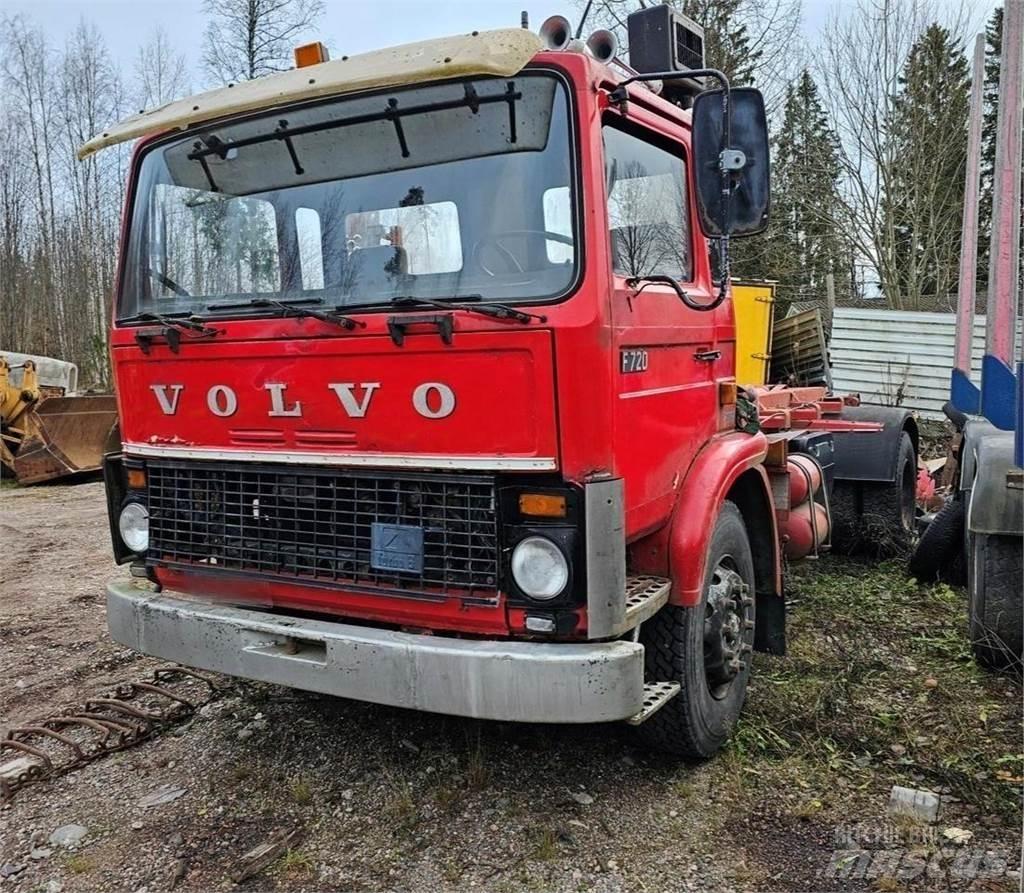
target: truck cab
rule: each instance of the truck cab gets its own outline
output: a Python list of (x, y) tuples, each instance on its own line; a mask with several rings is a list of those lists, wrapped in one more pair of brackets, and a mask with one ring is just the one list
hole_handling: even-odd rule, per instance
[[(82, 154), (141, 135), (131, 166), (111, 342), (123, 444), (105, 465), (114, 553), (136, 580), (108, 586), (108, 621), (113, 638), (141, 651), (193, 666), (335, 695), (438, 712), (510, 721), (635, 723), (651, 744), (683, 755), (710, 756), (725, 741), (743, 702), (753, 647), (782, 650), (780, 544), (768, 470), (770, 437), (737, 421), (734, 311), (709, 257), (708, 162), (694, 143), (696, 110), (658, 94), (613, 55), (511, 29), (449, 38), (316, 64), (194, 97), (124, 122), (83, 147)], [(732, 184), (755, 194), (767, 180), (767, 155), (749, 150)], [(710, 98), (706, 140), (721, 140), (722, 90)], [(751, 228), (767, 220), (766, 193)]]

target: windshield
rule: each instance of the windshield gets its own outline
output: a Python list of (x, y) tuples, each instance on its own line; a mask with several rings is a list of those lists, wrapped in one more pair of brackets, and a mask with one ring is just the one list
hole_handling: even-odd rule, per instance
[(350, 307), (403, 297), (537, 301), (563, 296), (575, 280), (577, 257), (569, 118), (565, 86), (555, 76), (534, 71), (513, 78), (439, 84), (288, 109), (230, 124), (206, 127), (182, 139), (158, 144), (144, 156), (139, 174), (118, 308), (120, 320), (147, 313), (200, 313), (225, 300), (244, 305), (232, 315), (260, 312), (259, 299), (302, 299), (312, 305)]

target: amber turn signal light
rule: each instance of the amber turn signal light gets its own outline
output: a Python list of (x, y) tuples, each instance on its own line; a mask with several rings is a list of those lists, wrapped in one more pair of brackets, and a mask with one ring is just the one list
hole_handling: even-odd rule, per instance
[(127, 471), (127, 484), (129, 489), (145, 489), (147, 481), (145, 469), (140, 468), (129, 468)]
[(718, 387), (719, 395), (719, 404), (723, 406), (734, 405), (737, 401), (737, 385), (734, 379), (733, 380), (719, 381)]
[(567, 513), (566, 500), (564, 496), (547, 494), (520, 494), (519, 499), (519, 510), (522, 515), (534, 517), (550, 517), (565, 518)]
[(294, 50), (295, 67), (300, 68), (318, 64), (329, 61), (329, 52), (322, 42), (315, 42), (295, 47)]

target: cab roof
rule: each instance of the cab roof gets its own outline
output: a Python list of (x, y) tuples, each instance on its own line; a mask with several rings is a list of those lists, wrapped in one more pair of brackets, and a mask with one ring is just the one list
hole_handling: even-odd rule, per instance
[(153, 133), (185, 129), (191, 126), (235, 114), (268, 108), (287, 103), (366, 90), (470, 76), (511, 76), (522, 70), (543, 47), (540, 37), (528, 30), (509, 28), (422, 41), (346, 57), (230, 85), (169, 103), (156, 109), (131, 116), (89, 140), (78, 149), (78, 160), (85, 159), (100, 149)]

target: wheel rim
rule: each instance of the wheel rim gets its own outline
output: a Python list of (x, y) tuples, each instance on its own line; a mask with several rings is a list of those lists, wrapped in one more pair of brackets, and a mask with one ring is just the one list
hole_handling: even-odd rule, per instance
[(904, 463), (900, 484), (900, 517), (902, 525), (905, 531), (909, 532), (913, 530), (915, 525), (916, 483), (915, 469), (911, 461)]
[(728, 695), (734, 682), (744, 671), (751, 652), (754, 624), (752, 614), (753, 600), (750, 589), (736, 569), (731, 556), (724, 556), (714, 568), (706, 597), (703, 640), (705, 677), (709, 692), (713, 698), (720, 700)]

